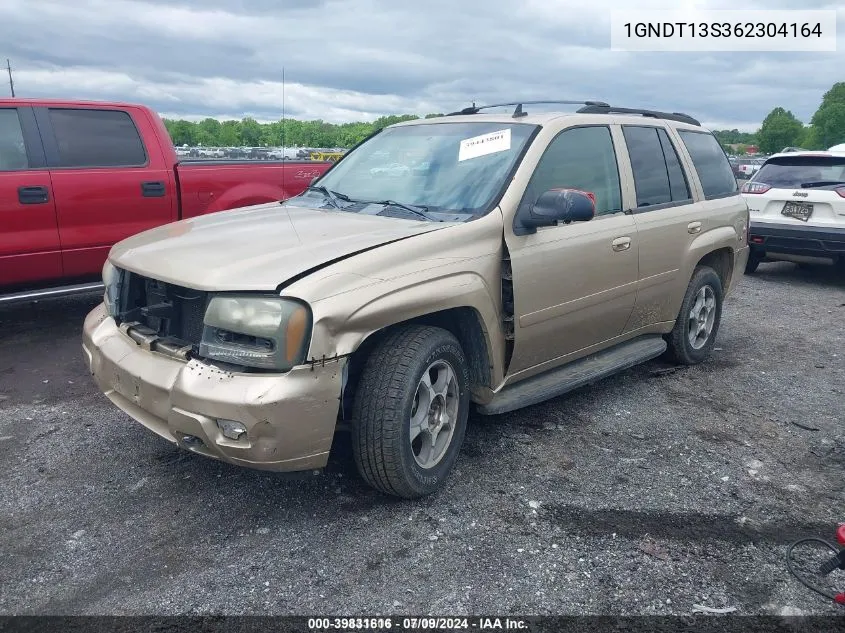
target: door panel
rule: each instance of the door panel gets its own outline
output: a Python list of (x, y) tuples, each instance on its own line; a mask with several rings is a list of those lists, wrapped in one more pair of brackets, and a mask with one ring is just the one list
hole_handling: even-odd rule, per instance
[(31, 109), (23, 108), (0, 108), (0, 285), (22, 284), (49, 280), (62, 276), (62, 265), (55, 205), (49, 173), (44, 166), (44, 160)]
[[(638, 271), (637, 256), (639, 249), (636, 226), (631, 215), (616, 214), (597, 217), (585, 223), (542, 228), (532, 235), (514, 238), (508, 242), (514, 281), (514, 328), (515, 344), (509, 373), (517, 372), (621, 335), (635, 302)], [(627, 248), (613, 248), (621, 241), (627, 242)]]
[(594, 193), (596, 201), (596, 216), (589, 221), (539, 228), (534, 233), (520, 234), (505, 233), (513, 277), (514, 311), (514, 346), (509, 369), (510, 375), (544, 363), (553, 366), (555, 359), (613, 338), (622, 333), (635, 302), (638, 271), (639, 242), (635, 222), (631, 215), (623, 213), (619, 166), (612, 136), (608, 125), (567, 127), (552, 140), (539, 161), (517, 211), (517, 219), (527, 212), (541, 194), (553, 188), (572, 188)]
[(631, 331), (650, 325), (675, 319), (677, 308), (674, 304), (675, 287), (689, 280), (683, 280), (685, 256), (701, 229), (701, 205), (694, 201), (691, 181), (673, 141), (664, 127), (657, 125), (622, 125), (622, 134), (629, 159), (634, 200), (630, 201), (640, 242), (639, 259), (640, 278), (636, 303), (626, 330)]
[[(96, 110), (80, 108), (40, 108), (37, 113), (40, 128), (50, 130), (45, 141), (56, 203), (59, 231), (63, 248), (63, 263), (66, 276), (89, 276), (99, 274), (112, 244), (134, 234), (172, 221), (174, 193), (170, 170), (163, 163), (157, 147), (143, 144), (139, 130), (146, 130), (147, 122), (140, 117), (133, 119), (126, 110)], [(145, 138), (152, 138), (150, 131)]]

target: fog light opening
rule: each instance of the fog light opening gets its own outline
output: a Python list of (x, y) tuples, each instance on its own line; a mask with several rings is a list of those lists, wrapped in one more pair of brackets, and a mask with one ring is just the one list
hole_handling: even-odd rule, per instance
[(222, 434), (226, 437), (233, 440), (240, 440), (246, 433), (246, 427), (241, 423), (236, 421), (223, 419), (218, 419), (216, 423)]
[(203, 441), (199, 437), (191, 435), (185, 435), (181, 438), (183, 443), (188, 446), (197, 446), (204, 445)]

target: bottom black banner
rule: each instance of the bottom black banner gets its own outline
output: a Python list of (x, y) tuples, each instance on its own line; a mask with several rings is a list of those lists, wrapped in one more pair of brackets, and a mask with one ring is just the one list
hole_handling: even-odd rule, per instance
[(339, 631), (411, 631), (415, 632), (456, 631), (508, 631), (528, 633), (547, 632), (563, 633), (626, 632), (753, 633), (845, 633), (845, 616), (713, 616), (709, 615), (683, 616), (632, 616), (628, 617), (602, 616), (490, 616), (151, 616), (0, 616), (0, 631), (13, 633), (188, 633), (297, 633)]

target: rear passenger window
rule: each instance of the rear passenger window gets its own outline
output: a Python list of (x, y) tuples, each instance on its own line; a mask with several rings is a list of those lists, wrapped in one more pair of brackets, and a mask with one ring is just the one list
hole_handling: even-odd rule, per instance
[(678, 155), (667, 134), (662, 128), (639, 126), (622, 126), (632, 166), (638, 208), (682, 202), (692, 199), (689, 189)]
[(672, 201), (691, 200), (692, 196), (676, 150), (664, 129), (658, 129), (658, 134), (666, 163), (669, 178)]
[(617, 160), (610, 129), (605, 126), (584, 126), (565, 130), (552, 140), (539, 162), (528, 186), (522, 204), (531, 205), (545, 192), (554, 188), (571, 188), (592, 192), (596, 198), (596, 214), (614, 213), (622, 210), (621, 191)]
[(683, 141), (690, 155), (701, 182), (705, 198), (709, 199), (733, 194), (738, 191), (738, 186), (726, 154), (715, 138), (711, 133), (686, 130), (678, 130), (679, 134)]
[(623, 131), (631, 162), (635, 183), (637, 206), (642, 207), (666, 204), (672, 201), (671, 190), (668, 173), (661, 145), (656, 128), (647, 127), (623, 126)]
[(127, 112), (113, 110), (49, 109), (59, 153), (59, 167), (114, 167), (141, 166), (146, 163), (146, 156), (140, 136), (131, 118)]
[(22, 130), (17, 109), (13, 108), (0, 109), (0, 171), (6, 171), (21, 170), (29, 168), (29, 163), (26, 152)]

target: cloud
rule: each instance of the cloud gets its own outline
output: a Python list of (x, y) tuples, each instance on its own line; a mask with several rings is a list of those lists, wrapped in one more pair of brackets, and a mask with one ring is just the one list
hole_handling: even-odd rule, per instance
[[(845, 39), (841, 35), (839, 53), (630, 53), (610, 51), (610, 11), (630, 6), (623, 0), (464, 0), (427, 0), (426, 4), (376, 0), (87, 0), (5, 0), (0, 7), (0, 41), (15, 67), (16, 88), (21, 96), (128, 100), (145, 103), (168, 115), (193, 118), (254, 116), (261, 120), (278, 120), (282, 107), (281, 67), (285, 67), (285, 110), (290, 116), (340, 121), (372, 119), (385, 114), (448, 111), (476, 102), (495, 102), (519, 99), (599, 99), (622, 105), (687, 112), (700, 119), (740, 128), (756, 126), (774, 106), (783, 106), (807, 122), (827, 89), (838, 79), (845, 60)], [(637, 9), (681, 7), (735, 8), (734, 3), (640, 0)], [(751, 0), (742, 9), (794, 8), (794, 2)], [(837, 8), (834, 2), (803, 0), (802, 9)]]

